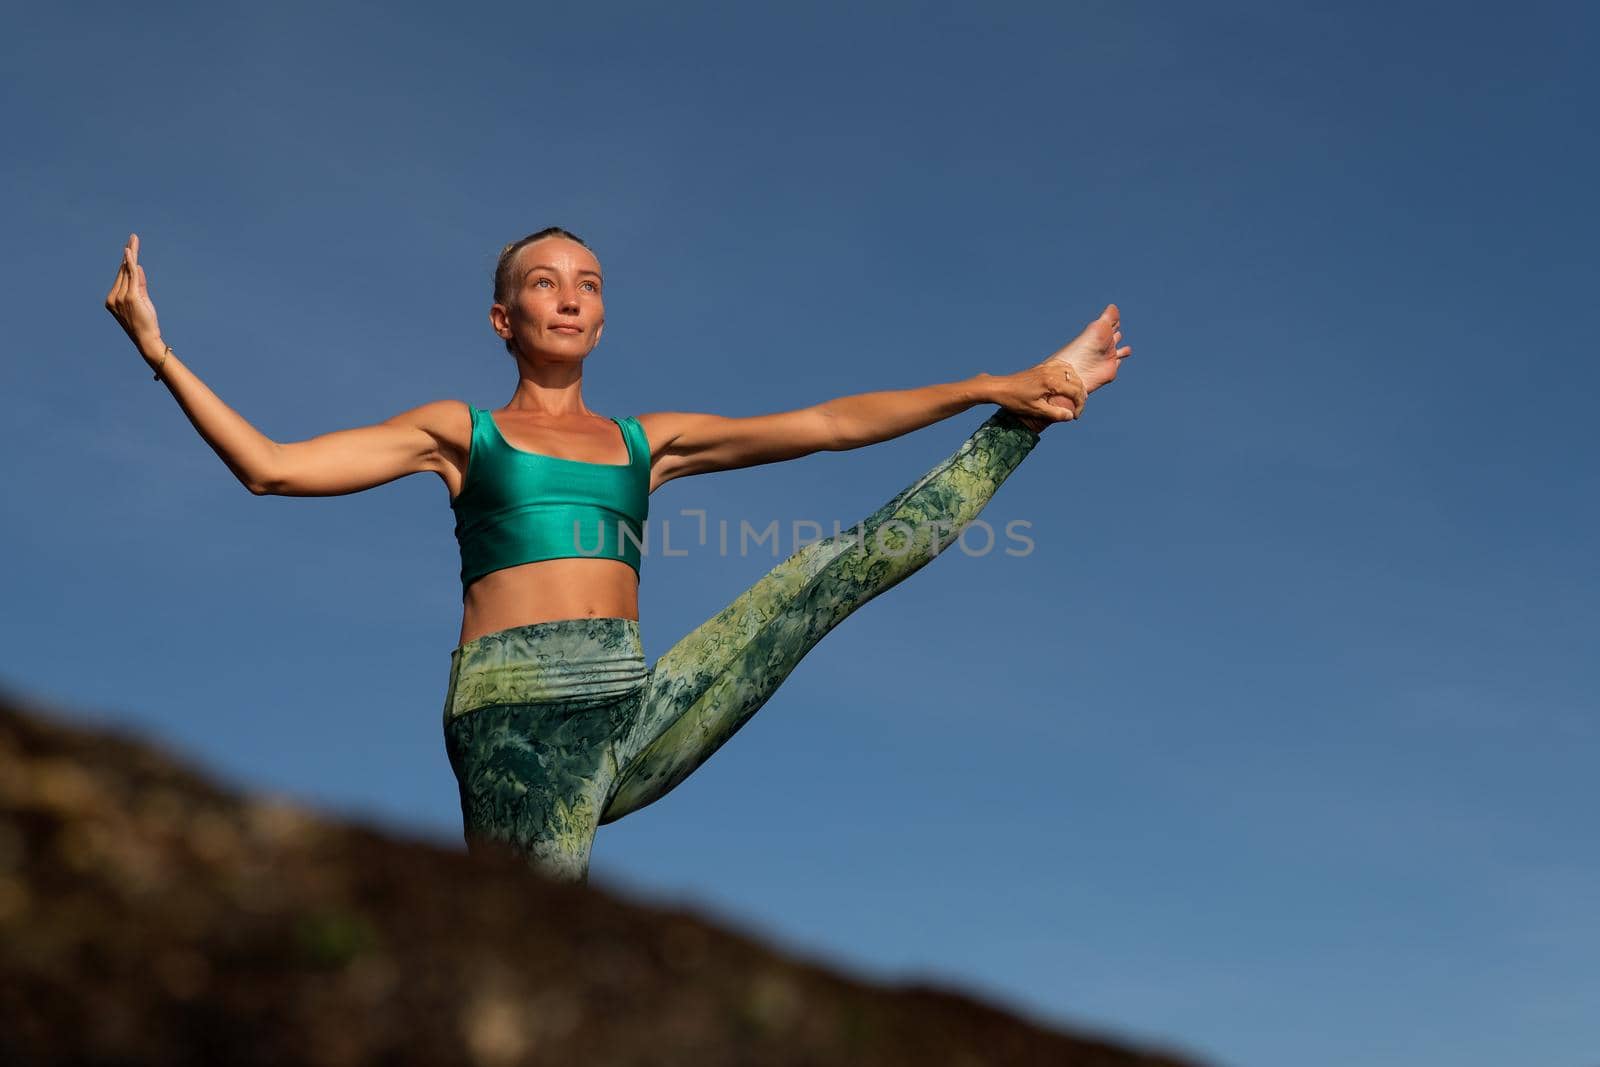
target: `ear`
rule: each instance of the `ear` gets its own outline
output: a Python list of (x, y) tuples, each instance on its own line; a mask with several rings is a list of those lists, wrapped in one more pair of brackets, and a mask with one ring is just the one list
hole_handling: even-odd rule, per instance
[(597, 345), (603, 332), (604, 326), (604, 322), (603, 320), (596, 326), (595, 333), (595, 344)]
[(495, 332), (504, 339), (510, 339), (510, 333), (508, 317), (503, 306), (498, 304), (493, 304), (489, 310), (489, 320)]

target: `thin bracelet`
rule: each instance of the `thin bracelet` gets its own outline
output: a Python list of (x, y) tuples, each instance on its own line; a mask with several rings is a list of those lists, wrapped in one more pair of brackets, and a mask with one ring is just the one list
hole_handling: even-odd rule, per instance
[(161, 376), (160, 372), (168, 357), (174, 354), (170, 346), (166, 344), (164, 353), (161, 360), (156, 364), (155, 369), (156, 373), (153, 376), (153, 380), (160, 380)]

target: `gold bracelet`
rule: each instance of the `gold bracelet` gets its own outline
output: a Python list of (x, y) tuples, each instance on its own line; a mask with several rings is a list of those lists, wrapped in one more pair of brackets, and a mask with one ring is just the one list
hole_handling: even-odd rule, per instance
[(170, 346), (166, 344), (164, 353), (160, 361), (156, 364), (155, 369), (156, 373), (153, 376), (153, 380), (160, 380), (161, 376), (160, 372), (168, 357), (174, 354)]

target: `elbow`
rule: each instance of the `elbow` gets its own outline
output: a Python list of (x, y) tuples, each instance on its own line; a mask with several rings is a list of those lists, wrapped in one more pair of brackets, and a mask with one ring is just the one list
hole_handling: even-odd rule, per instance
[(281, 495), (285, 486), (280, 478), (273, 476), (254, 476), (240, 479), (251, 494), (256, 496)]
[(841, 452), (859, 447), (860, 442), (855, 440), (843, 416), (822, 404), (816, 410), (823, 417), (815, 439), (816, 447), (811, 451)]
[(282, 490), (282, 484), (273, 478), (259, 477), (241, 478), (242, 483), (251, 494), (257, 496), (276, 495)]
[[(279, 470), (269, 469), (262, 465), (247, 474), (242, 474), (241, 480), (252, 495), (260, 496), (281, 494), (283, 487), (283, 482)], [(272, 446), (275, 459), (280, 447), (275, 442)]]

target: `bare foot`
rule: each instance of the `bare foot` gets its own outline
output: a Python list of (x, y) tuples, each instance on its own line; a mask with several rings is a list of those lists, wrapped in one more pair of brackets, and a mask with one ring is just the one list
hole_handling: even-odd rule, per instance
[[(1099, 317), (1088, 324), (1078, 337), (1051, 356), (1046, 360), (1064, 360), (1072, 366), (1090, 393), (1115, 379), (1121, 360), (1131, 355), (1131, 346), (1117, 347), (1123, 337), (1120, 328), (1120, 312), (1115, 304), (1108, 304)], [(1021, 420), (1037, 433), (1052, 423), (1023, 415)], [(1050, 402), (1062, 407), (1071, 406), (1066, 399), (1052, 396)]]
[(1115, 379), (1121, 360), (1131, 355), (1132, 350), (1130, 346), (1117, 347), (1122, 337), (1120, 326), (1120, 313), (1115, 304), (1108, 304), (1099, 317), (1091, 322), (1073, 341), (1051, 356), (1049, 360), (1064, 360), (1073, 366), (1090, 393)]

